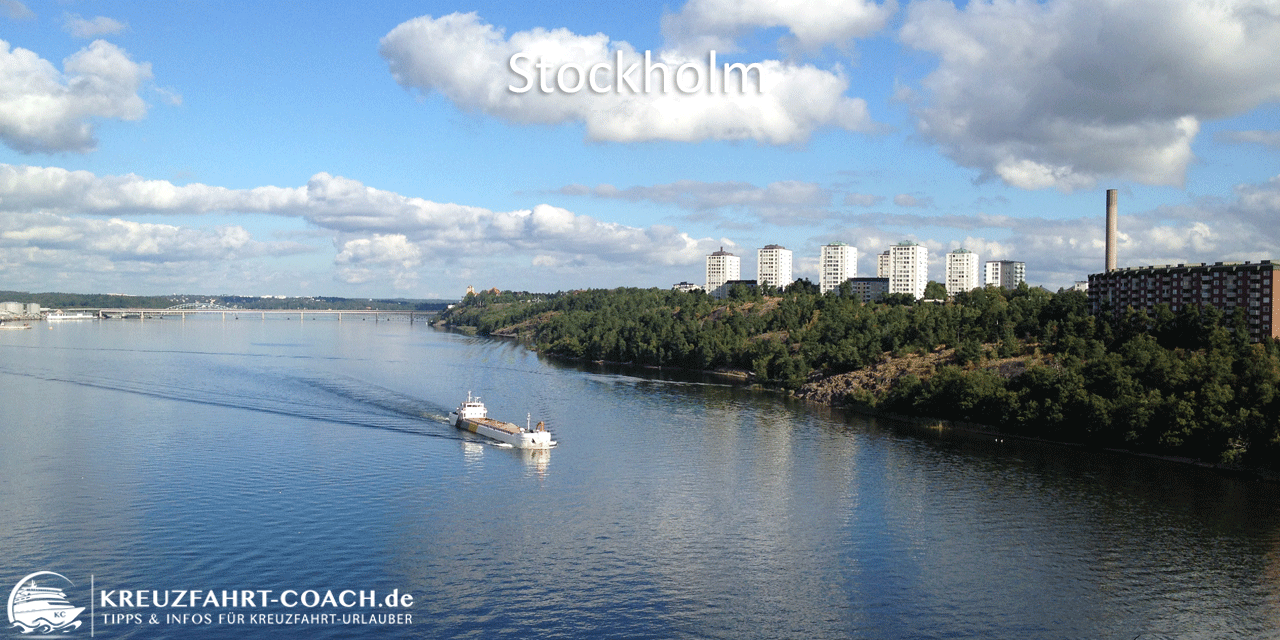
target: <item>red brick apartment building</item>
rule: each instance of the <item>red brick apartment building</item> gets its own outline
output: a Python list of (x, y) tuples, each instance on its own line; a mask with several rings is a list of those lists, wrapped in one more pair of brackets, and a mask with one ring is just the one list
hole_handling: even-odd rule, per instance
[(1108, 304), (1118, 318), (1129, 307), (1150, 312), (1157, 304), (1167, 304), (1175, 313), (1189, 305), (1213, 306), (1227, 313), (1241, 307), (1247, 309), (1247, 321), (1252, 339), (1257, 342), (1265, 337), (1280, 338), (1280, 299), (1273, 294), (1280, 286), (1280, 273), (1269, 259), (1257, 263), (1219, 262), (1212, 264), (1181, 264), (1123, 268), (1089, 275), (1088, 295), (1092, 312), (1097, 315)]

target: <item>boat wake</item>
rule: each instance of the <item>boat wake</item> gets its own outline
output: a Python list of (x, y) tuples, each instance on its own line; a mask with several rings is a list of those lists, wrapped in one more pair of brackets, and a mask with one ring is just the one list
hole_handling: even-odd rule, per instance
[(132, 394), (170, 401), (229, 408), (451, 440), (463, 439), (449, 425), (446, 411), (415, 398), (358, 379), (341, 376), (322, 376), (299, 377), (280, 372), (265, 379), (261, 373), (226, 367), (200, 380), (200, 386), (190, 386), (160, 379), (145, 380), (110, 377), (86, 371), (50, 373), (16, 370), (0, 365), (0, 373), (69, 384), (84, 387)]

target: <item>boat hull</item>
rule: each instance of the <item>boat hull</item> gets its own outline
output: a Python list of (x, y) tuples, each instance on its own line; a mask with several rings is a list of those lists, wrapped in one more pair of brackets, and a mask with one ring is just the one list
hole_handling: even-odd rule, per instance
[(451, 417), (456, 428), (467, 431), (509, 444), (516, 448), (527, 449), (550, 448), (556, 443), (551, 440), (549, 431), (530, 431), (522, 429), (511, 423), (502, 422), (488, 418), (464, 418), (454, 412)]

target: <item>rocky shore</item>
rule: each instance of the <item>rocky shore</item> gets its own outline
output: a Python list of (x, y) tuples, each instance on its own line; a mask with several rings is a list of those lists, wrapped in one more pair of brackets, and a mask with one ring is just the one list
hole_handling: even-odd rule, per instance
[[(868, 407), (873, 406), (883, 399), (899, 380), (905, 376), (912, 375), (923, 381), (934, 375), (940, 367), (954, 363), (954, 349), (946, 348), (923, 354), (911, 354), (897, 356), (887, 353), (871, 366), (855, 371), (827, 376), (807, 383), (792, 393), (794, 397), (833, 407), (852, 406)], [(1006, 379), (1018, 376), (1037, 364), (1049, 366), (1051, 362), (1043, 356), (1033, 355), (987, 361), (972, 368), (988, 370)]]

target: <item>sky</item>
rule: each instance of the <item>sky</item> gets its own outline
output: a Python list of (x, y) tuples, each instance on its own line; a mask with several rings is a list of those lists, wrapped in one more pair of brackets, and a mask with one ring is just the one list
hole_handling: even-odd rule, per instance
[(944, 253), (966, 247), (984, 260), (1024, 260), (1029, 283), (1057, 290), (1103, 269), (1105, 190), (1119, 190), (1119, 266), (1280, 259), (1280, 1), (1184, 0), (901, 1), (695, 0), (668, 3), (520, 2), (128, 2), (0, 0), (0, 289), (146, 295), (171, 293), (457, 299), (470, 287), (542, 292), (703, 282), (706, 255), (722, 248), (742, 257), (742, 277), (754, 278), (758, 248), (776, 243), (794, 251), (795, 277), (817, 281), (820, 246), (838, 241), (858, 247), (860, 275), (874, 275), (876, 254), (903, 240), (929, 247), (931, 280), (944, 281)]

